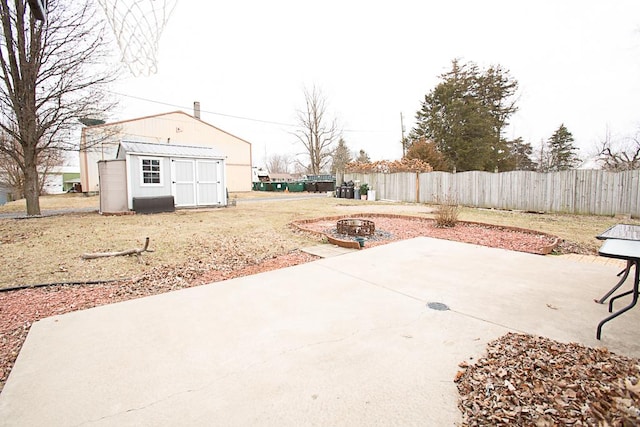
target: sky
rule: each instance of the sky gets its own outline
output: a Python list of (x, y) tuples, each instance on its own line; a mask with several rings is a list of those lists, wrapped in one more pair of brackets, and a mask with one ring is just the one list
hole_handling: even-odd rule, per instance
[(121, 120), (177, 110), (193, 113), (193, 101), (200, 101), (203, 120), (252, 143), (254, 166), (264, 166), (269, 155), (300, 154), (305, 151), (294, 135), (297, 111), (304, 109), (304, 89), (319, 88), (326, 101), (326, 113), (337, 120), (348, 147), (353, 151), (364, 149), (373, 160), (392, 160), (401, 158), (401, 113), (407, 134), (415, 124), (415, 115), (426, 95), (440, 82), (439, 75), (448, 71), (454, 58), (478, 64), (482, 68), (500, 64), (519, 83), (517, 111), (505, 135), (509, 138), (521, 137), (535, 146), (548, 139), (562, 123), (572, 133), (584, 159), (608, 133), (620, 140), (640, 133), (640, 0), (592, 1), (554, 0), (520, 1), (474, 0), (376, 2), (355, 0), (296, 1), (274, 0), (268, 2), (247, 0), (197, 2), (179, 1), (164, 29), (158, 47), (158, 73), (138, 78), (126, 73), (112, 88), (120, 97), (120, 108), (112, 119)]

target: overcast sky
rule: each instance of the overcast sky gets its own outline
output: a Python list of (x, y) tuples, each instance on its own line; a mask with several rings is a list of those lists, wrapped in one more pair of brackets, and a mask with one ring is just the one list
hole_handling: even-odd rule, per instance
[[(113, 90), (130, 95), (122, 98), (118, 120), (182, 109), (191, 114), (193, 102), (200, 101), (203, 120), (253, 143), (254, 166), (263, 166), (265, 154), (294, 154), (304, 151), (291, 134), (296, 123), (296, 113), (304, 104), (303, 88), (318, 87), (327, 99), (327, 112), (337, 119), (350, 150), (364, 149), (373, 160), (401, 158), (401, 112), (407, 133), (411, 128), (424, 96), (439, 83), (438, 76), (450, 69), (452, 58), (476, 62), (482, 69), (494, 63), (503, 66), (519, 84), (518, 114), (514, 115), (506, 137), (521, 137), (535, 145), (548, 138), (563, 122), (572, 133), (585, 158), (604, 137), (607, 127), (614, 137), (631, 136), (640, 131), (640, 0), (592, 1), (515, 1), (473, 0), (376, 2), (348, 0), (315, 2), (274, 0), (268, 2), (243, 0), (204, 2), (181, 1), (177, 5), (160, 40), (158, 74), (148, 77), (125, 77)], [(235, 119), (224, 115), (238, 116), (254, 120)]]

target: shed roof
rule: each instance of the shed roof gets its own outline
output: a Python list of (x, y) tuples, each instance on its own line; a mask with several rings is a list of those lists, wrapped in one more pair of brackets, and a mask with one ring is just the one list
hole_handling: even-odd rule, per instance
[(186, 146), (182, 145), (160, 144), (126, 141), (121, 141), (118, 150), (118, 158), (121, 151), (127, 154), (150, 155), (154, 156), (169, 157), (203, 158), (216, 159), (223, 159), (226, 157), (213, 148), (207, 147)]

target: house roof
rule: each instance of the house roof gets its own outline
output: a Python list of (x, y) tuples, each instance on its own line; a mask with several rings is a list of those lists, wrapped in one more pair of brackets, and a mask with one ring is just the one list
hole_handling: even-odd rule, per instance
[(175, 114), (179, 114), (184, 116), (190, 119), (201, 123), (209, 127), (217, 130), (233, 137), (247, 144), (251, 145), (251, 143), (239, 137), (217, 127), (209, 123), (204, 121), (184, 112), (184, 111), (176, 110), (178, 111), (173, 111), (129, 119), (119, 121), (84, 127), (82, 131), (84, 132), (86, 128), (87, 129), (98, 129), (96, 128), (115, 126), (137, 121), (141, 121), (149, 119), (158, 118)]
[(198, 158), (223, 159), (226, 157), (213, 148), (167, 144), (160, 144), (125, 141), (121, 141), (118, 150), (118, 158), (121, 152), (128, 154), (147, 155), (153, 156), (168, 157)]

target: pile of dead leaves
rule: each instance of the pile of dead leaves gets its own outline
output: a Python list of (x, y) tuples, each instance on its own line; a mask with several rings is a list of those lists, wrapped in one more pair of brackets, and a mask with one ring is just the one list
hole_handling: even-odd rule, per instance
[(616, 355), (603, 348), (590, 348), (575, 343), (565, 344), (544, 338), (521, 334), (510, 333), (488, 344), (487, 355), (471, 366), (464, 362), (459, 365), (464, 369), (455, 376), (460, 396), (459, 406), (463, 415), (463, 426), (509, 425), (529, 425), (543, 427), (562, 425), (575, 426), (640, 426), (640, 360)]

